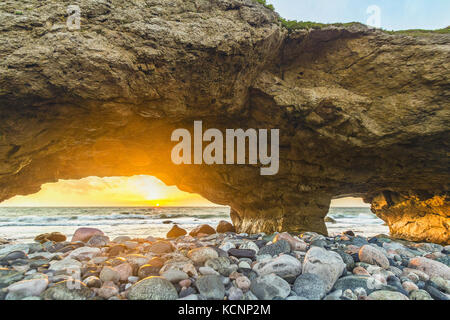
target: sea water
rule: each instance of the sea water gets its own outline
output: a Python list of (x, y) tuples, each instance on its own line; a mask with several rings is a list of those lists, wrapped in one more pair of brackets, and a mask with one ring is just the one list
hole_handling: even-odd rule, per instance
[[(163, 238), (175, 223), (189, 231), (201, 224), (208, 224), (214, 227), (222, 220), (230, 221), (229, 212), (229, 207), (86, 207), (0, 207), (0, 237), (20, 242), (32, 241), (36, 235), (49, 232), (61, 232), (70, 238), (78, 227), (90, 227), (99, 228), (112, 239), (118, 236), (143, 237), (151, 236)], [(335, 223), (327, 223), (330, 236), (350, 229), (361, 236), (371, 236), (382, 233), (388, 234), (388, 227), (367, 208), (331, 208), (328, 216), (335, 220)]]

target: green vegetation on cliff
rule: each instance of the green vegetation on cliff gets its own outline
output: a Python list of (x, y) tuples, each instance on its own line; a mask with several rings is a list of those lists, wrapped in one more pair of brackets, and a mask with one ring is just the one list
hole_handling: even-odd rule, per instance
[[(364, 25), (358, 22), (340, 23), (331, 23), (329, 24), (316, 22), (306, 21), (289, 20), (279, 17), (282, 26), (291, 32), (292, 31), (299, 30), (322, 29), (322, 28), (334, 26), (335, 27), (349, 27), (355, 25)], [(450, 33), (450, 26), (441, 29), (433, 30), (415, 29), (394, 31), (380, 30), (384, 32), (390, 34), (395, 34), (415, 36), (423, 36), (435, 34), (446, 34)], [(254, 0), (270, 10), (275, 11), (274, 5), (267, 4), (267, 0)]]
[(448, 27), (440, 29), (433, 30), (415, 29), (404, 30), (394, 31), (390, 31), (382, 30), (390, 34), (399, 34), (415, 36), (421, 36), (433, 34), (449, 34), (450, 32), (450, 26), (448, 26)]

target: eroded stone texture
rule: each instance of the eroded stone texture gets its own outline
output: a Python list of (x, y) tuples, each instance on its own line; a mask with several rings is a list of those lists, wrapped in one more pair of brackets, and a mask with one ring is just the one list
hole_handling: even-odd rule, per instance
[[(310, 231), (326, 233), (324, 218), (332, 198), (349, 195), (369, 197), (385, 190), (401, 193), (425, 190), (432, 196), (448, 192), (449, 98), (450, 38), (448, 34), (430, 34), (425, 37), (392, 35), (358, 26), (289, 32), (280, 26), (277, 14), (250, 0), (160, 0), (125, 2), (120, 0), (78, 1), (81, 11), (81, 30), (69, 31), (66, 26), (67, 6), (60, 1), (17, 1), (0, 2), (0, 199), (37, 192), (43, 183), (89, 176), (128, 176), (138, 174), (154, 175), (169, 185), (177, 185), (181, 190), (197, 193), (218, 204), (230, 205), (237, 232)], [(180, 127), (192, 130), (193, 120), (203, 120), (204, 128), (280, 128), (280, 170), (277, 176), (260, 176), (259, 166), (250, 165), (174, 166), (170, 158), (172, 130)], [(418, 229), (430, 230), (428, 221), (429, 211), (420, 211), (427, 214), (420, 222), (411, 214)], [(419, 233), (408, 227), (402, 236), (420, 239)]]
[(426, 193), (417, 194), (395, 193), (386, 191), (375, 196), (371, 199), (372, 207), (372, 211), (389, 225), (390, 233), (395, 237), (419, 241), (424, 241), (447, 244), (450, 242), (450, 204), (448, 194), (436, 195), (431, 195)]

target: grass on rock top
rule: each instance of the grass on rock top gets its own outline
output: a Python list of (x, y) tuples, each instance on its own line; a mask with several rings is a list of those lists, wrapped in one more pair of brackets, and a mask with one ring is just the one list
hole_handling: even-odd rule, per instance
[[(307, 21), (288, 20), (281, 17), (279, 17), (282, 26), (291, 31), (299, 30), (320, 29), (331, 26), (338, 27), (349, 27), (353, 25), (361, 25), (363, 24), (358, 22), (340, 23), (323, 23)], [(389, 34), (397, 34), (415, 36), (424, 36), (434, 34), (446, 34), (450, 33), (450, 26), (441, 29), (433, 30), (415, 29), (394, 31), (380, 30)], [(268, 4), (266, 0), (253, 0), (256, 2), (273, 11), (275, 11), (274, 5)]]

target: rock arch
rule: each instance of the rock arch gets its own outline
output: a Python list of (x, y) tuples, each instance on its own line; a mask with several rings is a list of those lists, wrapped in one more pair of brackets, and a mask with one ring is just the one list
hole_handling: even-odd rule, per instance
[[(449, 179), (449, 80), (450, 36), (446, 34), (415, 37), (388, 34), (361, 26), (337, 27), (289, 32), (279, 25), (277, 14), (250, 0), (179, 0), (175, 7), (164, 1), (134, 3), (115, 0), (95, 2), (81, 1), (81, 30), (69, 32), (64, 23), (65, 6), (55, 1), (39, 2), (19, 16), (3, 7), (0, 43), (0, 200), (37, 191), (42, 183), (88, 176), (152, 175), (185, 191), (195, 192), (216, 203), (231, 205), (233, 219), (239, 231), (299, 231), (308, 230), (327, 233), (323, 220), (332, 198), (342, 195), (364, 195), (375, 213), (388, 222), (394, 235), (405, 238), (449, 243), (448, 183)], [(278, 175), (261, 177), (257, 166), (174, 166), (170, 161), (170, 134), (174, 128), (191, 128), (194, 120), (202, 120), (205, 125), (216, 128), (280, 128), (280, 170)]]

